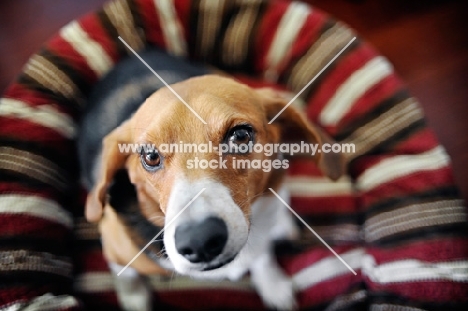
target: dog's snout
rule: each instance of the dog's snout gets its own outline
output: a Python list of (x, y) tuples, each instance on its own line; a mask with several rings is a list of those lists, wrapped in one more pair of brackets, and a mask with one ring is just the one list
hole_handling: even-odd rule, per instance
[(226, 225), (224, 221), (216, 217), (209, 217), (200, 222), (184, 224), (178, 226), (175, 232), (175, 245), (178, 253), (182, 255), (188, 260), (193, 263), (206, 262), (210, 261), (221, 253), (227, 241), (228, 233)]

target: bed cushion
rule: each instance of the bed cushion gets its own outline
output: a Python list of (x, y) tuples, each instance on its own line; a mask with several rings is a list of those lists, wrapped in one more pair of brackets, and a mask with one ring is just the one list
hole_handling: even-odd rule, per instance
[[(279, 248), (279, 262), (293, 278), (297, 288), (300, 309), (342, 309), (403, 310), (460, 308), (468, 299), (468, 274), (467, 211), (453, 180), (449, 157), (427, 125), (417, 100), (412, 97), (387, 60), (359, 37), (344, 49), (356, 35), (350, 28), (322, 12), (303, 3), (285, 1), (113, 0), (98, 11), (71, 22), (64, 27), (30, 58), (19, 77), (8, 87), (0, 101), (0, 238), (2, 242), (0, 273), (0, 305), (15, 308), (27, 305), (61, 309), (118, 310), (112, 277), (102, 256), (97, 228), (83, 219), (84, 192), (80, 186), (75, 144), (78, 123), (91, 89), (115, 64), (131, 54), (117, 37), (121, 37), (137, 52), (149, 46), (159, 46), (174, 55), (206, 63), (226, 71), (252, 86), (271, 85), (298, 93), (315, 77), (319, 76), (301, 95), (306, 115), (342, 144), (354, 144), (355, 151), (346, 153), (347, 175), (336, 182), (329, 181), (310, 161), (296, 161), (291, 165), (287, 183), (292, 195), (291, 205), (322, 238), (356, 271), (355, 275), (303, 226), (301, 240), (291, 246)], [(238, 282), (195, 282), (183, 277), (151, 277), (156, 307), (177, 309), (261, 309), (263, 305), (246, 278)]]

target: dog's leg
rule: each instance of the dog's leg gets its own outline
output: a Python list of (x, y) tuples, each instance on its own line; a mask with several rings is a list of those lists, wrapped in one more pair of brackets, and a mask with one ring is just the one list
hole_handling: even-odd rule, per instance
[(269, 307), (279, 310), (292, 310), (296, 308), (296, 304), (292, 279), (287, 276), (281, 269), (270, 251), (259, 256), (253, 263), (251, 267), (251, 280), (265, 304)]
[(114, 283), (118, 299), (121, 306), (125, 311), (148, 311), (152, 310), (152, 294), (151, 289), (145, 277), (141, 275), (133, 268), (129, 267), (119, 276), (116, 275), (124, 267), (115, 263), (109, 263), (109, 266), (114, 276)]
[[(275, 196), (265, 196), (257, 200), (252, 207), (252, 223), (251, 232), (248, 243), (249, 247), (248, 253), (250, 261), (249, 265), (249, 269), (251, 273), (251, 281), (266, 305), (271, 308), (282, 310), (291, 310), (295, 308), (296, 304), (292, 279), (284, 273), (278, 264), (274, 255), (272, 244), (275, 239), (295, 238), (298, 234), (298, 229), (290, 212)], [(285, 186), (278, 188), (278, 193), (284, 201), (289, 202), (289, 194)]]

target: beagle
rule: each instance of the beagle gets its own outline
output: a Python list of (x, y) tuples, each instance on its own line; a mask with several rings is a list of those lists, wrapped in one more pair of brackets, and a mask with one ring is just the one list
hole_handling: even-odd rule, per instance
[[(238, 280), (249, 271), (253, 285), (267, 307), (286, 310), (295, 308), (294, 287), (291, 280), (279, 267), (273, 255), (272, 244), (276, 239), (293, 238), (298, 234), (293, 217), (287, 209), (268, 189), (273, 188), (287, 203), (288, 193), (282, 182), (286, 169), (280, 168), (268, 171), (256, 168), (236, 167), (234, 160), (284, 161), (284, 157), (280, 152), (269, 154), (250, 151), (241, 152), (239, 148), (225, 152), (179, 152), (162, 150), (161, 145), (187, 143), (201, 145), (210, 142), (215, 148), (224, 144), (235, 148), (248, 144), (275, 144), (302, 141), (318, 144), (329, 139), (292, 106), (285, 109), (271, 125), (267, 123), (288, 104), (279, 94), (268, 89), (253, 89), (230, 78), (200, 72), (201, 76), (192, 77), (171, 85), (173, 90), (207, 123), (205, 124), (166, 87), (160, 88), (137, 106), (134, 114), (128, 112), (127, 119), (102, 138), (102, 147), (98, 148), (93, 159), (86, 158), (90, 152), (81, 152), (81, 162), (88, 180), (89, 193), (86, 204), (85, 215), (89, 222), (99, 222), (104, 255), (117, 273), (163, 228), (163, 238), (152, 243), (131, 265), (125, 275), (132, 277), (136, 275), (163, 274), (172, 271), (197, 278)], [(317, 153), (313, 158), (324, 173), (335, 180), (341, 175), (343, 169), (339, 159), (330, 154)], [(86, 122), (79, 139), (79, 147), (86, 150), (90, 133), (99, 120), (93, 115), (90, 122)], [(195, 158), (206, 163), (224, 161), (224, 167), (188, 167), (187, 163)], [(126, 144), (154, 147), (140, 149), (136, 152), (124, 152), (118, 147)], [(149, 309), (152, 302), (146, 302), (145, 308), (120, 301), (128, 309)]]

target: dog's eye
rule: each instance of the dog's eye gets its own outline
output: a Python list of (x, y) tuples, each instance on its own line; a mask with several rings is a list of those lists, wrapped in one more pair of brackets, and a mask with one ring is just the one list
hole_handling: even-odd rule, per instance
[(227, 137), (227, 142), (229, 146), (230, 151), (234, 153), (247, 153), (247, 148), (243, 148), (250, 143), (253, 142), (253, 131), (251, 126), (247, 125), (243, 125), (232, 128)]
[(140, 155), (140, 159), (143, 166), (146, 170), (151, 172), (156, 170), (160, 168), (162, 160), (160, 155), (156, 149), (151, 149), (153, 150), (142, 150), (141, 154)]

